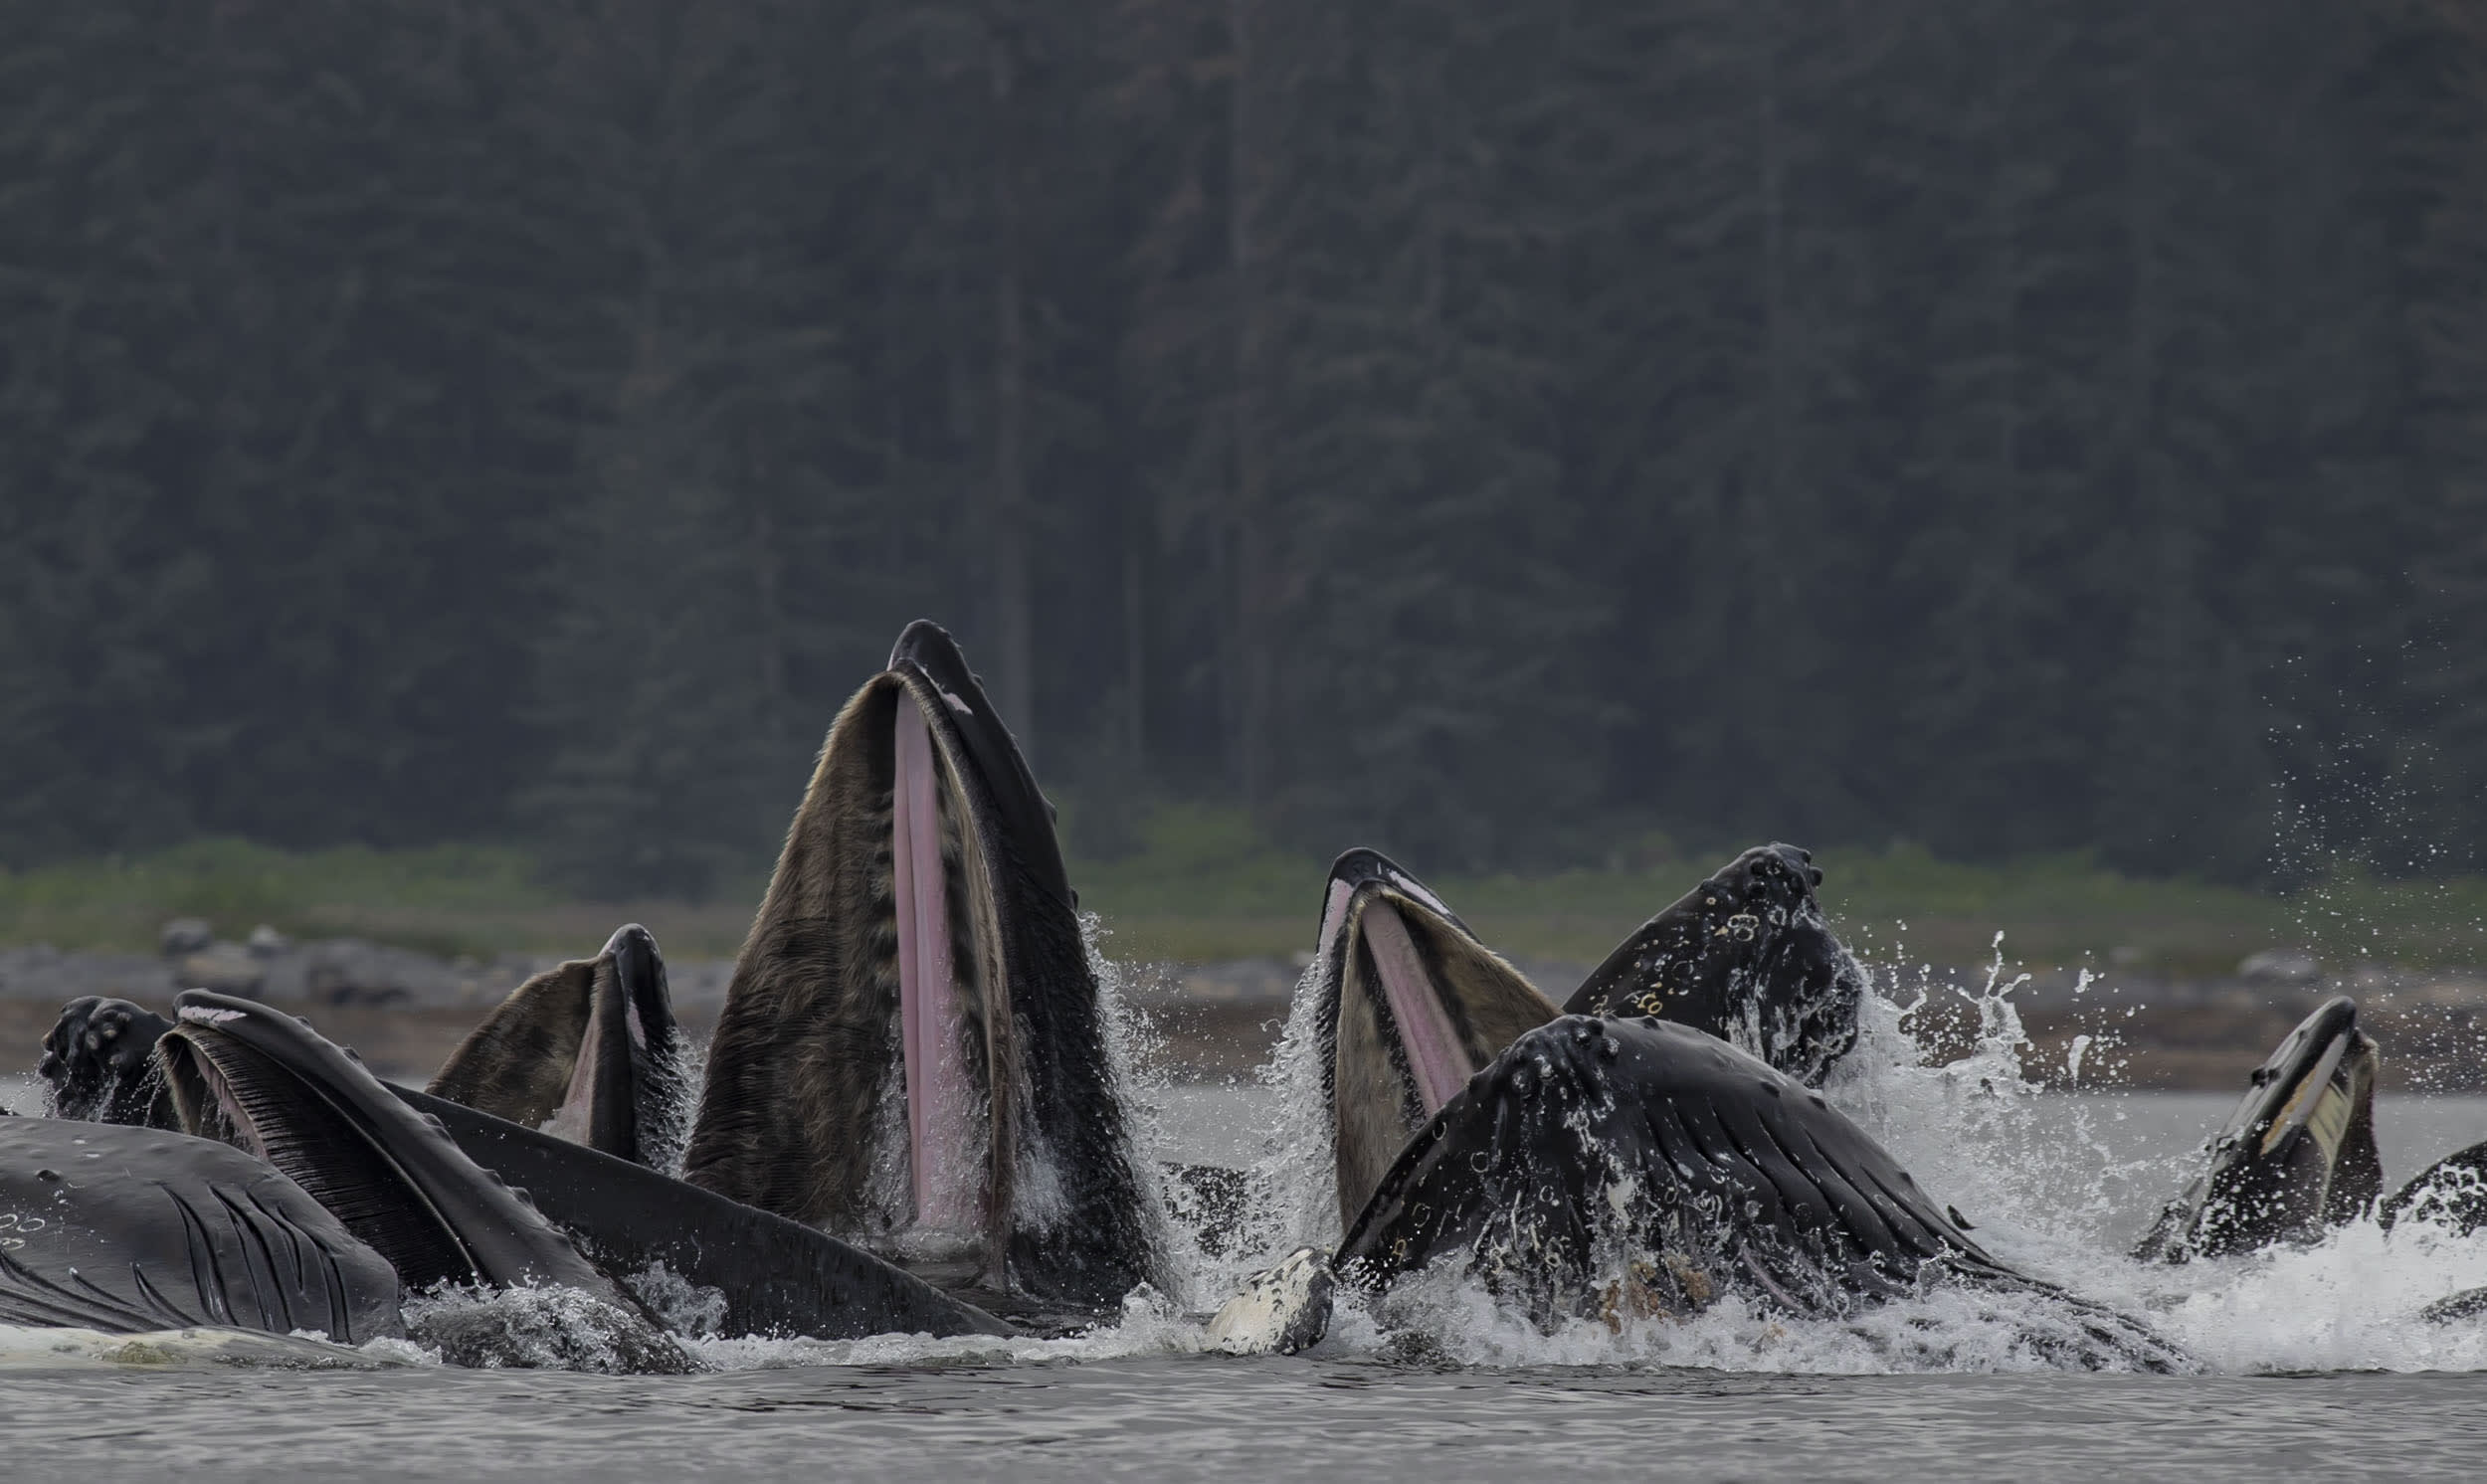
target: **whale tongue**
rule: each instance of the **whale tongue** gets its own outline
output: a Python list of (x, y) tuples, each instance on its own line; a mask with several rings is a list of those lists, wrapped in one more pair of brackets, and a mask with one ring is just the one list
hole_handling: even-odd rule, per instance
[(902, 1051), (906, 1089), (914, 1222), (920, 1227), (966, 1232), (979, 1226), (969, 1124), (969, 1091), (962, 1061), (963, 1019), (958, 1001), (938, 807), (939, 782), (928, 728), (917, 702), (902, 692), (894, 709), (893, 859)]

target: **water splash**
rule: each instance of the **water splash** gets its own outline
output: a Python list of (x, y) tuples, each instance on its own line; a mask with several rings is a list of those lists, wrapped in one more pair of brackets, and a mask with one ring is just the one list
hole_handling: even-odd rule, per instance
[(704, 1041), (694, 1046), (689, 1036), (676, 1033), (668, 1051), (661, 1052), (670, 1063), (664, 1075), (652, 1080), (655, 1088), (661, 1090), (662, 1101), (648, 1113), (646, 1146), (652, 1167), (670, 1178), (681, 1179), (683, 1162), (703, 1091), (707, 1047)]
[(1125, 1132), (1151, 1250), (1158, 1255), (1158, 1282), (1180, 1301), (1195, 1307), (1216, 1302), (1203, 1282), (1213, 1282), (1197, 1240), (1198, 1219), (1189, 1219), (1192, 1194), (1166, 1175), (1176, 1155), (1172, 1122), (1167, 1113), (1166, 1094), (1172, 1080), (1162, 1033), (1134, 991), (1146, 980), (1165, 976), (1167, 969), (1115, 960), (1104, 950), (1112, 933), (1092, 910), (1078, 914), (1082, 944), (1097, 985), (1109, 1086), (1130, 1116)]
[(1335, 993), (1326, 962), (1318, 960), (1303, 971), (1294, 990), (1287, 1021), (1256, 1079), (1270, 1094), (1271, 1110), (1263, 1129), (1258, 1156), (1248, 1174), (1253, 1218), (1238, 1245), (1251, 1267), (1264, 1266), (1300, 1246), (1333, 1247), (1341, 1240), (1334, 1138), (1327, 1073), (1322, 1063), (1322, 1008)]
[(462, 1367), (487, 1369), (556, 1370), (619, 1375), (677, 1373), (693, 1369), (678, 1341), (636, 1314), (577, 1288), (520, 1286), (489, 1290), (445, 1282), (409, 1297), (404, 1307), (408, 1341), (422, 1351)]
[[(2074, 985), (2101, 1020), (2064, 1067), (2039, 1066), (2014, 1000), (2029, 978), (2009, 971), (2000, 934), (1983, 978), (1963, 986), (1902, 965), (1867, 966), (1858, 1044), (1825, 1086), (1825, 1096), (1885, 1144), (1933, 1198), (1966, 1215), (1987, 1247), (2024, 1271), (2146, 1322), (2218, 1372), (2366, 1368), (2401, 1370), (2487, 1368), (2487, 1323), (2429, 1324), (2416, 1317), (2427, 1304), (2487, 1281), (2487, 1240), (2408, 1220), (2391, 1234), (2363, 1220), (2312, 1246), (2172, 1268), (2135, 1263), (2124, 1254), (2149, 1211), (2192, 1174), (2195, 1153), (2151, 1151), (2127, 1124), (2113, 1020), (2139, 1008), (2109, 1004), (2086, 973)], [(1466, 1282), (1432, 1274), (1403, 1285), (1378, 1306), (1346, 1298), (1319, 1353), (1449, 1365), (1696, 1365), (1737, 1371), (1850, 1373), (2049, 1370), (2081, 1355), (2082, 1309), (2039, 1295), (1943, 1288), (1834, 1321), (1790, 1320), (1731, 1297), (1687, 1319), (1577, 1321), (1546, 1331)], [(1293, 1014), (1259, 1080), (1270, 1092), (1247, 1231), (1247, 1265), (1261, 1265), (1299, 1243), (1333, 1243), (1338, 1237), (1317, 1042), (1318, 969), (1299, 983)], [(1966, 1045), (1940, 1051), (1933, 1014), (1945, 999), (1972, 1023)]]
[[(1898, 961), (1867, 967), (1858, 1044), (1826, 1084), (1824, 1095), (1886, 1145), (1936, 1202), (1956, 1207), (1996, 1255), (2072, 1293), (2141, 1319), (2215, 1371), (2487, 1369), (2487, 1322), (2425, 1323), (2418, 1311), (2454, 1292), (2487, 1285), (2487, 1239), (2408, 1219), (2391, 1232), (2361, 1220), (2312, 1245), (2171, 1267), (2135, 1263), (2123, 1255), (2147, 1213), (2191, 1174), (2193, 1155), (2152, 1152), (2125, 1121), (2129, 1095), (2117, 1093), (2112, 1030), (2103, 1026), (2068, 1065), (2040, 1064), (2014, 1000), (2028, 979), (2008, 971), (2001, 938), (1983, 977), (1959, 984)], [(1197, 1241), (1185, 1187), (1160, 1172), (1183, 1148), (1164, 1039), (1141, 1002), (1152, 968), (1115, 962), (1091, 916), (1083, 921), (1106, 1020), (1109, 1069), (1132, 1117), (1128, 1135), (1161, 1245), (1163, 1281), (1134, 1290), (1114, 1317), (1067, 1339), (885, 1335), (840, 1342), (720, 1335), (711, 1296), (662, 1271), (640, 1275), (630, 1287), (701, 1367), (1017, 1365), (1196, 1353), (1205, 1348), (1204, 1318), (1245, 1274), (1301, 1244), (1334, 1245), (1339, 1234), (1319, 1031), (1320, 967), (1306, 969), (1280, 1038), (1256, 1077), (1260, 1112), (1241, 1225), (1213, 1256)], [(2060, 1369), (2082, 1353), (2083, 1308), (2042, 1295), (1944, 1287), (1836, 1319), (1795, 1320), (1731, 1295), (1686, 1318), (1613, 1316), (1540, 1327), (1470, 1283), (1439, 1273), (1418, 1275), (1378, 1302), (1344, 1294), (1318, 1356), (1436, 1367), (1702, 1367), (1752, 1373), (2018, 1372)], [(595, 1315), (539, 1290), (510, 1295), (442, 1294), (388, 1359), (438, 1358), (444, 1333), (486, 1331), (523, 1363), (610, 1369), (628, 1360)], [(1965, 1039), (1936, 1023), (1969, 1024)]]

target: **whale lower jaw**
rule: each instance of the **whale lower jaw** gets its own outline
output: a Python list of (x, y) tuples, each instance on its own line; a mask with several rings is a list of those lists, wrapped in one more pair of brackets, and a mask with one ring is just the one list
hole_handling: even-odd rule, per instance
[(1205, 1348), (1229, 1355), (1296, 1354), (1319, 1343), (1328, 1329), (1336, 1283), (1328, 1253), (1308, 1246), (1296, 1250), (1272, 1268), (1249, 1277), (1241, 1290), (1214, 1314), (1205, 1331)]

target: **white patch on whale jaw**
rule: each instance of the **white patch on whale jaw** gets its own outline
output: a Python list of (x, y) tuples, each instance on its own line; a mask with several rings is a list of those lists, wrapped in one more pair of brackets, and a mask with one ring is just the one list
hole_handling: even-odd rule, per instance
[(1318, 1343), (1327, 1332), (1335, 1285), (1329, 1254), (1317, 1248), (1299, 1248), (1270, 1269), (1246, 1278), (1242, 1291), (1228, 1301), (1209, 1322), (1205, 1338), (1207, 1348), (1230, 1355), (1295, 1354)]

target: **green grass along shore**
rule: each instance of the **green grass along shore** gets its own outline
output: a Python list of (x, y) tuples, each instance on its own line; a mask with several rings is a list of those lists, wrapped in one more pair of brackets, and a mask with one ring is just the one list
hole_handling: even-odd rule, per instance
[[(2064, 855), (1980, 865), (1938, 860), (1913, 847), (1819, 849), (1825, 907), (1842, 933), (1870, 956), (1959, 964), (1986, 960), (2001, 930), (2009, 960), (2035, 966), (2109, 963), (2182, 978), (2224, 975), (2247, 953), (2275, 946), (2309, 949), (2330, 964), (2373, 962), (2416, 967), (2487, 964), (2487, 879), (2386, 882), (2352, 871), (2285, 897), (2194, 880), (2140, 880)], [(136, 856), (65, 863), (0, 874), (0, 945), (46, 942), (65, 950), (150, 951), (165, 918), (195, 914), (235, 937), (262, 921), (295, 936), (355, 935), (445, 955), (589, 951), (622, 919), (645, 921), (676, 957), (726, 957), (737, 949), (763, 882), (757, 876), (711, 901), (585, 902), (546, 884), (523, 849), (461, 844), (385, 851), (354, 846), (294, 852), (219, 838)], [(1138, 849), (1116, 860), (1070, 862), (1083, 905), (1101, 914), (1116, 957), (1194, 962), (1294, 954), (1311, 946), (1324, 860), (1268, 847), (1230, 813), (1167, 808), (1141, 826)], [(1427, 876), (1489, 942), (1513, 954), (1588, 963), (1721, 861), (1657, 848), (1636, 862), (1535, 875)]]

